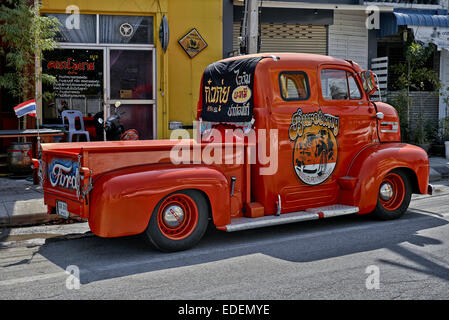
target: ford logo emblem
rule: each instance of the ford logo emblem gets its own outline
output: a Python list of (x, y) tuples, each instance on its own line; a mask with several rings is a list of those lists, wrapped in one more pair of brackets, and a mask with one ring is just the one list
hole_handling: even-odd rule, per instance
[(79, 163), (68, 160), (57, 159), (53, 159), (50, 164), (48, 168), (48, 174), (50, 182), (53, 187), (60, 187), (68, 189), (73, 189), (77, 190), (78, 186), (77, 173), (79, 169)]

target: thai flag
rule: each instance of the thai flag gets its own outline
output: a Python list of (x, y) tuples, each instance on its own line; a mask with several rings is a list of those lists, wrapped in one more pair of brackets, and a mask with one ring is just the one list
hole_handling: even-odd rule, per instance
[(36, 104), (34, 99), (22, 103), (13, 108), (16, 114), (16, 116), (20, 118), (21, 117), (25, 115), (36, 116)]

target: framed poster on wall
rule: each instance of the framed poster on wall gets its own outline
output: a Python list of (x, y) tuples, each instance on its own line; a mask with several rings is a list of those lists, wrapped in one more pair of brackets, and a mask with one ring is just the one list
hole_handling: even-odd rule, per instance
[(56, 49), (46, 53), (42, 65), (43, 73), (51, 75), (56, 78), (56, 82), (50, 85), (43, 85), (43, 92), (54, 93), (54, 99), (51, 101), (44, 102), (44, 118), (59, 118), (63, 109), (76, 109), (82, 111), (85, 116), (94, 114), (100, 110), (103, 97), (103, 74), (104, 66), (103, 55), (103, 50), (99, 49)]

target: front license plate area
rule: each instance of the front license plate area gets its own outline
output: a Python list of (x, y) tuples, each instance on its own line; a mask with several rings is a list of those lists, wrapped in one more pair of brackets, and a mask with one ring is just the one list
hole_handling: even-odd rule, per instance
[(56, 204), (56, 211), (57, 215), (58, 215), (66, 219), (70, 218), (69, 217), (69, 213), (67, 209), (67, 203), (63, 201), (57, 201)]

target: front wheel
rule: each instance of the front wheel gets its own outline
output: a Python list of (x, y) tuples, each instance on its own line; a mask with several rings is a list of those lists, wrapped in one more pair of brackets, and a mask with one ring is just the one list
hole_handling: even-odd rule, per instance
[(206, 230), (208, 223), (209, 211), (207, 203), (204, 197), (199, 191), (193, 190), (183, 190), (171, 194), (162, 199), (155, 208), (152, 214), (147, 228), (144, 233), (144, 236), (147, 241), (159, 250), (168, 252), (185, 250), (193, 246), (200, 241)]
[(376, 207), (373, 213), (378, 218), (384, 220), (390, 220), (399, 218), (405, 213), (410, 203), (412, 192), (409, 179), (403, 171), (399, 170), (393, 170), (384, 176), (380, 185), (378, 193), (378, 198)]

